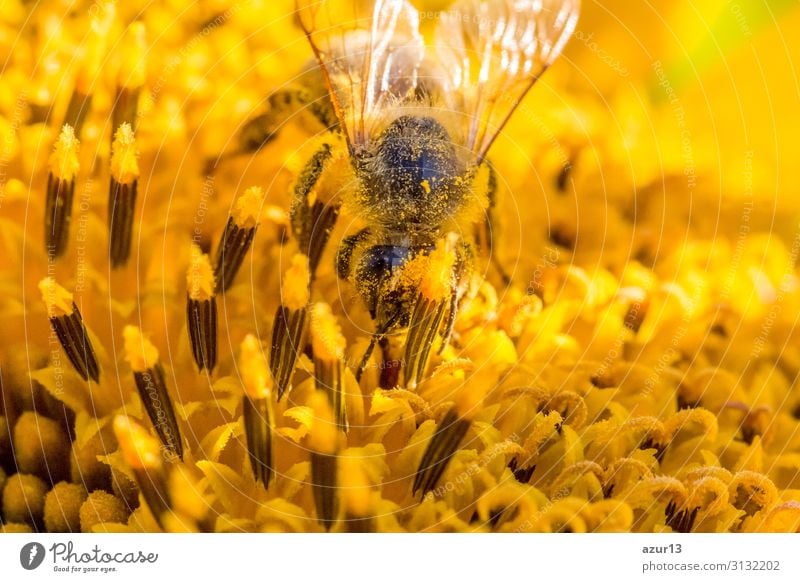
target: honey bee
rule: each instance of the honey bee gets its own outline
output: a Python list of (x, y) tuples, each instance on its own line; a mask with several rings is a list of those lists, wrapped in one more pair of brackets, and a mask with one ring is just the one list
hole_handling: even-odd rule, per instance
[[(561, 52), (576, 25), (580, 0), (458, 0), (449, 10), (423, 15), (436, 21), (434, 40), (427, 44), (420, 27), (421, 15), (407, 0), (375, 0), (370, 9), (356, 0), (296, 0), (297, 18), (316, 59), (305, 71), (301, 90), (273, 94), (269, 102), (271, 111), (244, 126), (242, 149), (256, 150), (271, 140), (287, 111), (298, 105), (306, 107), (326, 127), (340, 135), (353, 178), (340, 196), (324, 201), (312, 191), (335, 157), (335, 146), (327, 143), (309, 162), (297, 181), (291, 215), (294, 232), (314, 272), (343, 203), (368, 225), (342, 241), (336, 253), (336, 271), (341, 278), (351, 281), (375, 322), (376, 331), (359, 373), (377, 342), (384, 346), (384, 359), (391, 359), (385, 337), (394, 330), (409, 330), (403, 362), (406, 384), (414, 384), (421, 376), (432, 338), (441, 333), (445, 344), (467, 285), (473, 255), (488, 241), (496, 178), (486, 155), (524, 96)], [(415, 257), (428, 255), (441, 244), (451, 256), (448, 298), (422, 297), (416, 285), (404, 285), (397, 274)], [(397, 381), (397, 366), (382, 366), (381, 385), (392, 388)]]

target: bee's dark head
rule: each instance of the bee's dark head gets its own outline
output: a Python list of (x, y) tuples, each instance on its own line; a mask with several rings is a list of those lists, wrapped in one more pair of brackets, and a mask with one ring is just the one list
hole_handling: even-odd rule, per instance
[(460, 204), (463, 197), (462, 177), (463, 171), (452, 139), (441, 123), (431, 117), (404, 115), (394, 120), (381, 134), (359, 164), (359, 173), (363, 186), (361, 196), (362, 207), (378, 221), (384, 224), (395, 224), (399, 222), (422, 227), (438, 227)]

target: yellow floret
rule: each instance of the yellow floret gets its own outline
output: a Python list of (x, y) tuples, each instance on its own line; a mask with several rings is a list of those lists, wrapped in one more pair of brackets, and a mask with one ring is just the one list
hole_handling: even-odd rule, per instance
[(353, 516), (361, 517), (369, 515), (373, 502), (373, 495), (370, 481), (364, 467), (365, 459), (360, 455), (345, 453), (340, 459), (340, 485), (344, 502), (347, 512)]
[(127, 464), (135, 469), (152, 469), (161, 467), (160, 442), (141, 426), (133, 422), (126, 416), (117, 416), (114, 421), (114, 431)]
[(46, 277), (39, 282), (38, 286), (47, 309), (48, 317), (52, 318), (73, 314), (73, 295), (68, 291), (57, 283), (52, 277)]
[(86, 500), (81, 506), (79, 512), (80, 527), (82, 532), (87, 533), (92, 532), (96, 526), (108, 523), (126, 523), (129, 514), (129, 510), (122, 500), (113, 495), (101, 490), (98, 490), (91, 493)]
[(246, 190), (236, 201), (231, 215), (235, 223), (241, 227), (251, 228), (257, 226), (264, 201), (264, 193), (262, 188), (255, 186)]
[(3, 517), (5, 521), (23, 523), (34, 525), (41, 522), (44, 514), (44, 499), (47, 492), (47, 487), (44, 481), (35, 476), (21, 473), (17, 473), (9, 477), (2, 492), (2, 505)]
[(44, 520), (47, 531), (54, 533), (77, 533), (81, 531), (80, 516), (80, 509), (87, 497), (87, 493), (82, 485), (61, 481), (46, 495), (44, 509)]
[(55, 177), (65, 181), (73, 180), (79, 169), (78, 151), (79, 143), (72, 126), (65, 124), (55, 144), (54, 149), (49, 160), (49, 165), (50, 171)]
[(196, 245), (192, 243), (191, 252), (190, 265), (187, 274), (187, 282), (188, 292), (191, 299), (199, 301), (208, 300), (215, 296), (215, 276), (208, 255), (204, 254), (200, 248)]
[(51, 482), (55, 482), (67, 477), (69, 472), (69, 439), (59, 424), (53, 420), (35, 412), (27, 411), (18, 418), (13, 431), (14, 454), (19, 471), (36, 475)]
[(133, 130), (129, 123), (123, 123), (116, 130), (112, 144), (111, 163), (111, 176), (120, 184), (129, 184), (138, 179), (140, 172), (138, 164), (138, 151)]
[(299, 253), (293, 256), (291, 264), (284, 276), (281, 292), (282, 294), (281, 298), (282, 304), (291, 310), (298, 311), (306, 307), (310, 298), (309, 289), (310, 273), (308, 259), (305, 255)]
[(257, 400), (269, 397), (271, 385), (271, 378), (261, 344), (254, 335), (248, 334), (241, 343), (239, 362), (239, 371), (245, 392), (250, 399)]
[(329, 400), (328, 396), (321, 391), (313, 391), (309, 398), (308, 405), (312, 412), (311, 429), (309, 433), (308, 442), (309, 446), (313, 451), (324, 454), (332, 454), (337, 453), (340, 435)]
[(346, 342), (339, 325), (328, 304), (324, 303), (316, 303), (311, 309), (311, 324), (310, 328), (312, 345), (314, 357), (327, 361), (334, 361), (343, 358)]
[(125, 359), (130, 364), (131, 368), (134, 372), (144, 372), (154, 367), (159, 359), (159, 353), (156, 347), (144, 336), (139, 328), (128, 324), (123, 330)]

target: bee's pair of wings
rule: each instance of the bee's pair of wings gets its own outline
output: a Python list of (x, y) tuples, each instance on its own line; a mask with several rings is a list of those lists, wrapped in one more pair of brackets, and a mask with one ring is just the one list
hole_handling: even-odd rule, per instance
[(427, 47), (420, 31), (420, 13), (406, 0), (296, 0), (299, 20), (321, 67), (340, 125), (351, 152), (365, 146), (388, 108), (411, 102), (422, 93), (434, 94), (440, 101), (439, 105), (457, 115), (464, 133), (457, 137), (471, 153), (475, 162), (480, 163), (500, 131), (522, 98), (559, 54), (574, 29), (578, 16), (580, 0), (458, 0), (448, 11), (422, 14), (437, 20), (434, 44)]

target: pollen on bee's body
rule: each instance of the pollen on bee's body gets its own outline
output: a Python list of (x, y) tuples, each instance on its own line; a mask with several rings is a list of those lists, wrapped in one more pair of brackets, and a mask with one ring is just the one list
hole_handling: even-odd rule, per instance
[(245, 256), (250, 248), (258, 227), (264, 200), (264, 191), (258, 187), (250, 187), (236, 201), (230, 215), (217, 250), (215, 273), (217, 289), (217, 293), (222, 293), (229, 288), (241, 266)]
[(49, 160), (49, 170), (47, 186), (45, 209), (45, 244), (48, 254), (55, 258), (63, 254), (67, 246), (75, 186), (75, 180), (79, 167), (78, 153), (79, 143), (72, 126), (65, 124), (57, 140)]
[(139, 176), (138, 155), (133, 129), (128, 123), (122, 123), (115, 132), (112, 147), (110, 166), (111, 174), (109, 190), (109, 254), (112, 267), (117, 268), (127, 263), (130, 253), (131, 242)]
[(46, 307), (51, 326), (74, 368), (83, 379), (99, 382), (100, 370), (89, 336), (81, 315), (71, 293), (61, 286), (52, 277), (47, 277), (39, 282), (39, 289)]
[(188, 331), (194, 359), (199, 369), (212, 372), (216, 364), (217, 352), (217, 317), (215, 276), (208, 256), (196, 245), (192, 243), (190, 263), (187, 273), (187, 319)]
[(163, 445), (179, 458), (183, 458), (183, 446), (179, 428), (170, 396), (166, 387), (164, 371), (159, 361), (159, 354), (157, 348), (144, 336), (139, 328), (135, 326), (128, 325), (123, 329), (125, 359), (131, 366), (137, 390), (146, 411)]

